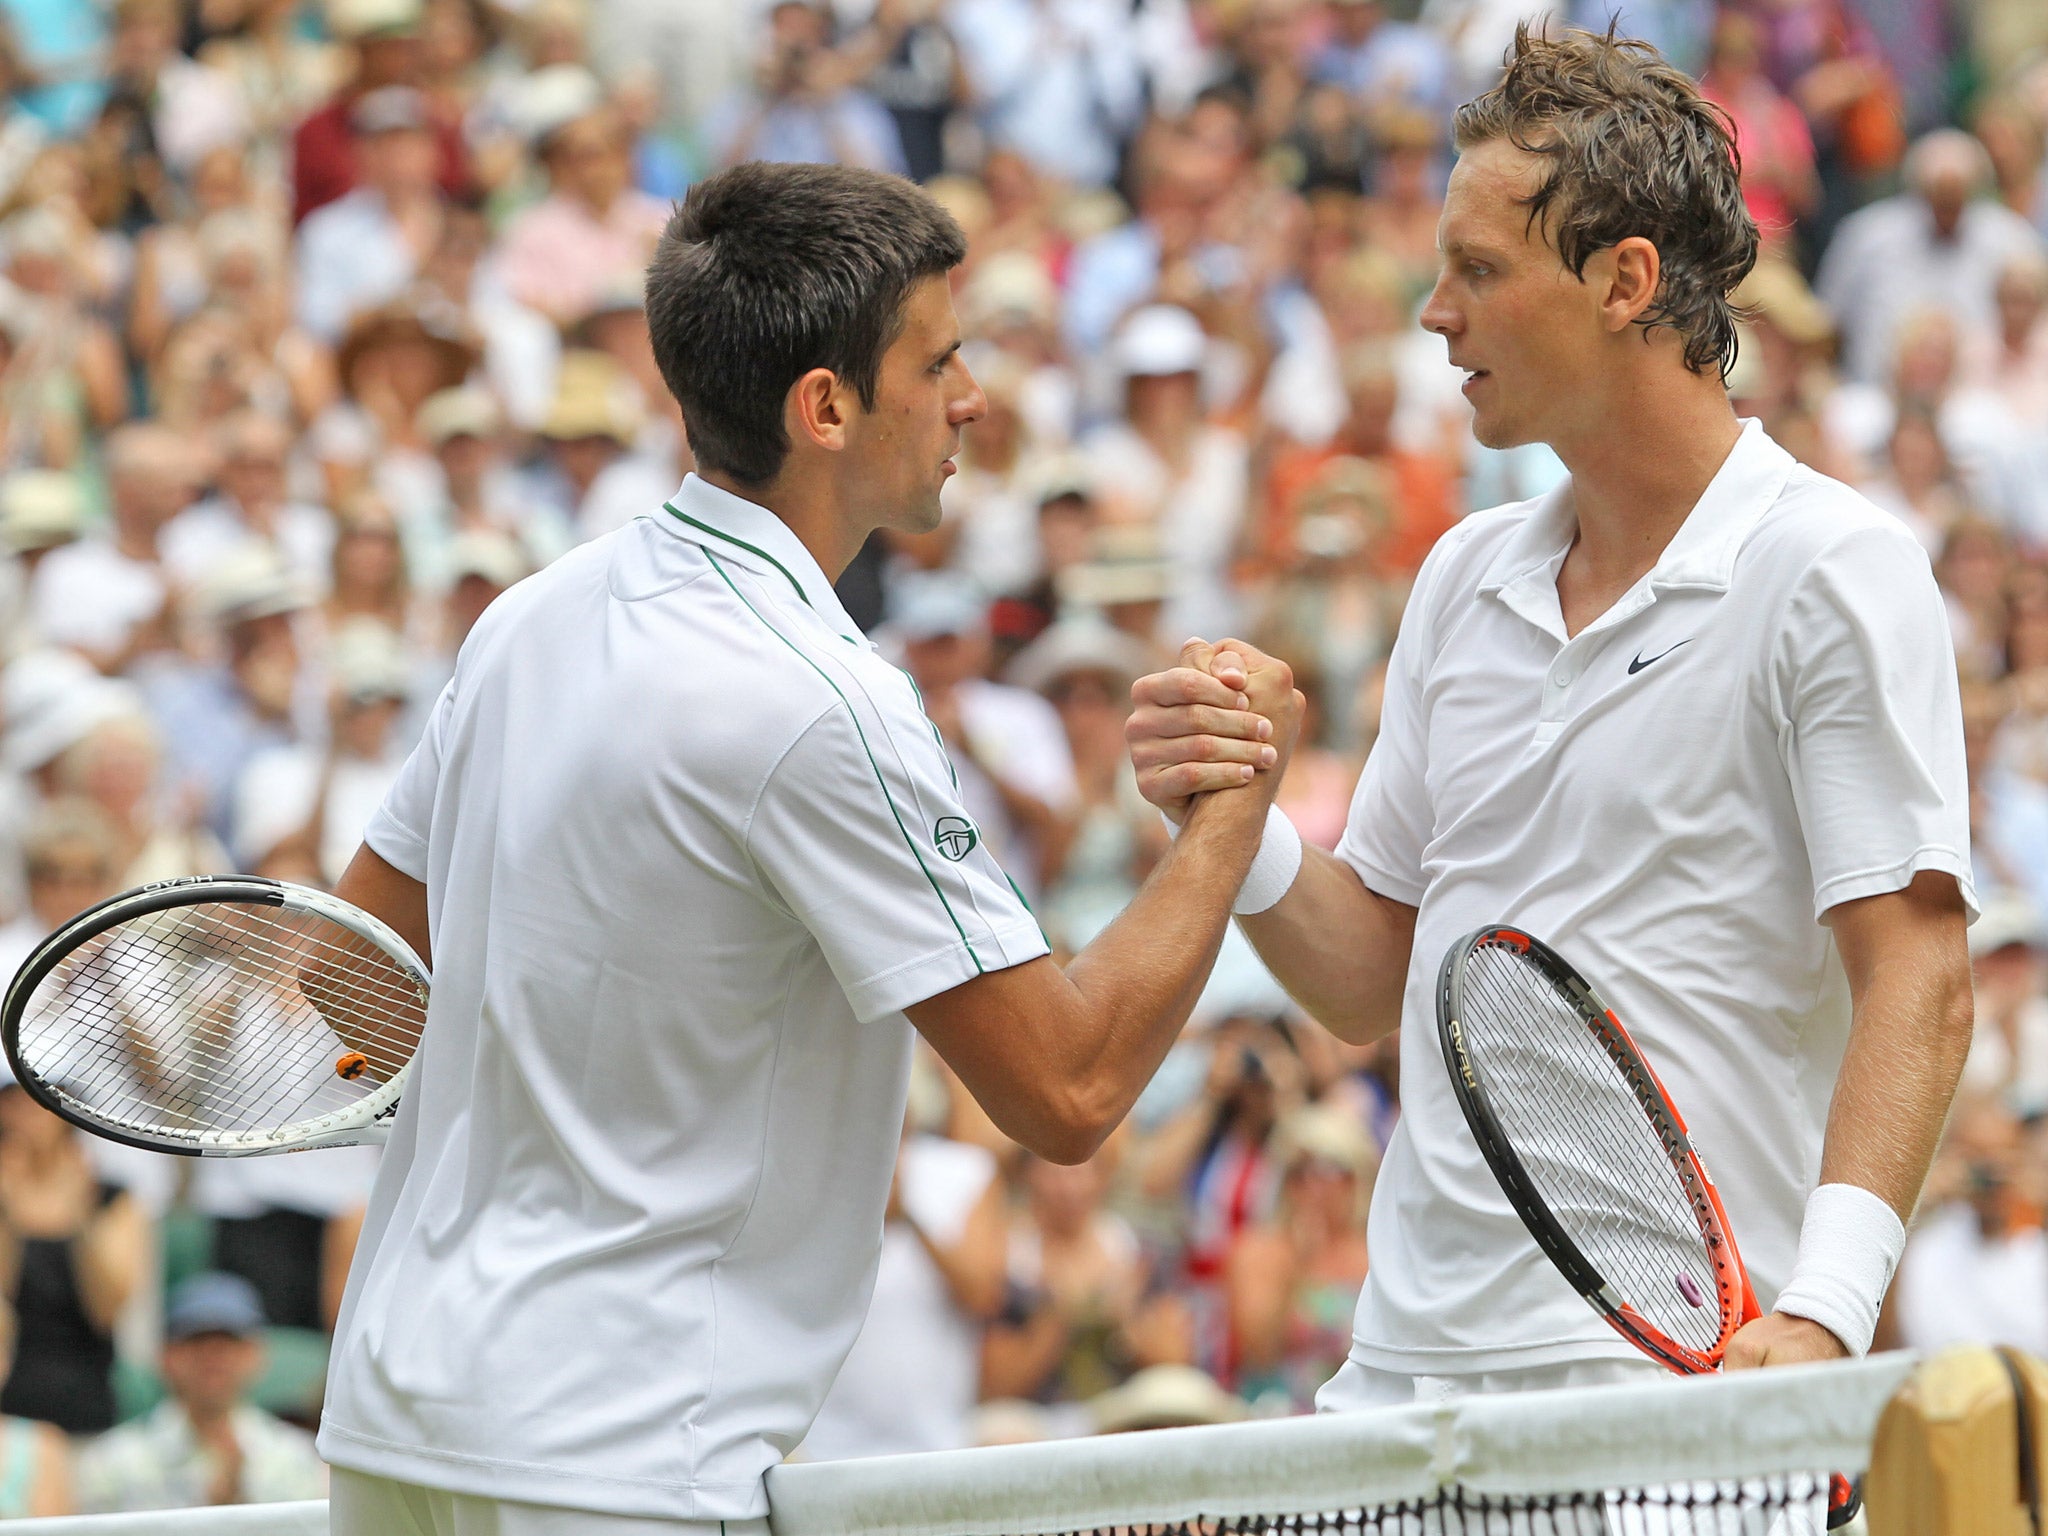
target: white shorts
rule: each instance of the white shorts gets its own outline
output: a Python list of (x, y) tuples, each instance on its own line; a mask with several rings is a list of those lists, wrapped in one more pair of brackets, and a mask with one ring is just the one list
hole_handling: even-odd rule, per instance
[(769, 1536), (766, 1518), (740, 1521), (684, 1521), (615, 1515), (452, 1493), (335, 1467), (331, 1469), (330, 1536)]
[(1320, 1389), (1315, 1400), (1317, 1412), (1343, 1412), (1416, 1403), (1437, 1403), (1468, 1395), (1603, 1386), (1635, 1381), (1669, 1379), (1671, 1373), (1657, 1362), (1645, 1358), (1598, 1358), (1558, 1364), (1495, 1371), (1437, 1375), (1416, 1375), (1382, 1370), (1348, 1359), (1335, 1376)]

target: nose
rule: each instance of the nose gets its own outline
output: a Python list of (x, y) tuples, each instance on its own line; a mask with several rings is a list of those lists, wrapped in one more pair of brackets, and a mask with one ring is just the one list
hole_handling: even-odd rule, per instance
[(1438, 278), (1419, 316), (1419, 324), (1427, 331), (1448, 338), (1461, 328), (1461, 321), (1446, 292), (1448, 272), (1440, 269)]
[(950, 422), (956, 426), (964, 426), (980, 420), (987, 414), (988, 404), (984, 393), (963, 364), (967, 387), (966, 393), (954, 401), (948, 414)]

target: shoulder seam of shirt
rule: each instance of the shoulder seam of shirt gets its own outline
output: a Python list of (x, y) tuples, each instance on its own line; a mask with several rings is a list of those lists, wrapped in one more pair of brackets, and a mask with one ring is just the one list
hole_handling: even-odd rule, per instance
[(836, 695), (854, 727), (884, 799), (906, 845), (957, 931), (978, 974), (985, 974), (986, 970), (945, 894), (904, 825), (856, 712), (844, 692), (819, 663), (761, 614), (732, 580), (717, 555), (706, 548), (706, 557), (740, 602), (772, 633), (810, 666)]
[[(1893, 530), (1873, 523), (1843, 530), (1818, 547), (1788, 584), (1781, 608), (1775, 616), (1776, 623), (1766, 665), (1767, 681), (1778, 716), (1787, 725), (1791, 724), (1788, 702), (1780, 693), (1778, 686), (1778, 664), (1782, 648), (1791, 629), (1787, 621), (1792, 608), (1799, 600), (1813, 573), (1824, 558), (1849, 540), (1871, 534), (1890, 538)], [(1910, 531), (1900, 524), (1897, 529), (1898, 536), (1919, 549)]]
[(740, 840), (742, 849), (751, 861), (750, 843), (752, 826), (761, 803), (787, 759), (821, 722), (835, 713), (843, 701), (831, 700), (822, 704), (816, 713), (797, 730), (768, 767), (740, 825)]

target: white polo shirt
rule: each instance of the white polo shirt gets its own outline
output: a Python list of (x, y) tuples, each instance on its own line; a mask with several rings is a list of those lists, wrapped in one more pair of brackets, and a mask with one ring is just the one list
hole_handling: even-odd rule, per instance
[(905, 1099), (910, 1041), (904, 1006), (1047, 951), (1038, 928), (960, 809), (944, 753), (907, 677), (873, 653), (798, 540), (772, 513), (690, 477), (667, 509), (574, 551), (493, 603), (469, 638), (420, 745), (366, 836), (379, 855), (427, 885), (435, 980), (423, 1048), (378, 1178), (337, 1330), (320, 1449), (337, 1466), (459, 1492), (626, 1515), (707, 1520), (765, 1514), (762, 1473), (799, 1442), (860, 1326), (874, 1273)]
[(1544, 497), (1472, 516), (1440, 540), (1420, 574), (1391, 660), (1381, 735), (1360, 781), (1339, 853), (1373, 890), (1419, 908), (1402, 1016), (1402, 1117), (1379, 1176), (1368, 1230), (1373, 1262), (1358, 1308), (1353, 1358), (1372, 1368), (1436, 1376), (1634, 1354), (1541, 1257), (1492, 1178), (1457, 1106), (1436, 1038), (1433, 994), (1443, 956), (1454, 941), (1489, 922), (1514, 922), (1552, 943), (1602, 991), (1670, 1089), (1718, 1183), (1760, 1300), (1767, 1308), (1790, 1274), (1805, 1197), (1817, 1181), (1825, 1116), (1851, 1020), (1845, 973), (1821, 914), (1839, 902), (1903, 888), (1922, 869), (1953, 874), (1974, 912), (1958, 685), (1944, 612), (1925, 554), (1902, 525), (1844, 486), (1800, 466), (1752, 421), (1652, 571), (1596, 621), (1567, 641), (1555, 581), (1575, 531), (1567, 483)]

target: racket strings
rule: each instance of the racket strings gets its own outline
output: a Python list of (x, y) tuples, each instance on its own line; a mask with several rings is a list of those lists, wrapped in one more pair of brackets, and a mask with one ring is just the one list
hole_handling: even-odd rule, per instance
[(24, 1012), (18, 1040), (24, 1063), (83, 1115), (117, 1128), (185, 1139), (287, 1127), (347, 1108), (377, 1090), (412, 1058), (425, 1022), (425, 995), (410, 972), (361, 935), (318, 915), (296, 910), (215, 900), (146, 914), (83, 943), (39, 982)]
[(1599, 1040), (1582, 1012), (1519, 952), (1509, 946), (1480, 946), (1468, 958), (1463, 979), (1468, 1000), (1461, 1021), (1474, 1057), (1483, 1064), (1486, 1096), (1546, 1207), (1622, 1300), (1674, 1340), (1704, 1352), (1716, 1348), (1724, 1331), (1719, 1285), (1691, 1193), (1624, 1070)]

